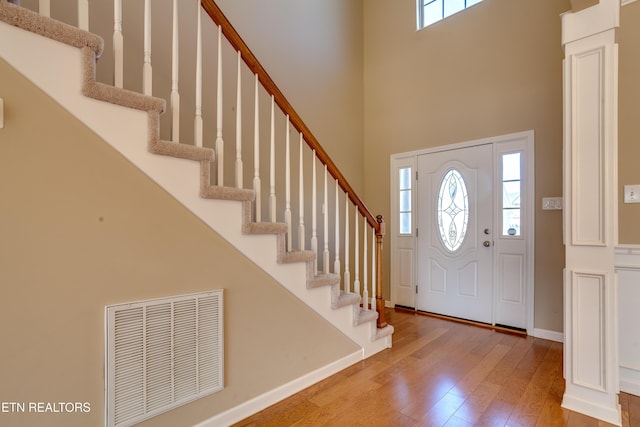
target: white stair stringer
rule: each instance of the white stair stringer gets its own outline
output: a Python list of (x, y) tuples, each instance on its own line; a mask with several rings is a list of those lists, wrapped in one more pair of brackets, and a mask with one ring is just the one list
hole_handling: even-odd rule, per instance
[(242, 233), (243, 221), (243, 202), (231, 200), (213, 200), (200, 198), (200, 162), (153, 154), (148, 151), (149, 129), (149, 120), (147, 111), (137, 110), (85, 97), (82, 93), (82, 55), (79, 49), (4, 23), (0, 23), (0, 56), (73, 115), (81, 121), (209, 226), (265, 271), (362, 348), (362, 358), (367, 357), (391, 346), (392, 325), (378, 331), (374, 320), (358, 325), (361, 316), (359, 306), (353, 305), (354, 309), (342, 308), (331, 309), (333, 286), (325, 286), (311, 289), (307, 288), (307, 264), (302, 262), (278, 264), (277, 259), (277, 235), (248, 235)]

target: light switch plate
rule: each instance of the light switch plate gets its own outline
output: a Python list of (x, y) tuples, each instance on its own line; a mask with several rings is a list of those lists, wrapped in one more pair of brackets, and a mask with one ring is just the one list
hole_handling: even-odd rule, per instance
[(546, 197), (544, 198), (543, 199), (543, 204), (542, 209), (545, 210), (562, 210), (563, 208), (563, 198), (561, 197)]
[(624, 185), (624, 203), (640, 203), (640, 185)]

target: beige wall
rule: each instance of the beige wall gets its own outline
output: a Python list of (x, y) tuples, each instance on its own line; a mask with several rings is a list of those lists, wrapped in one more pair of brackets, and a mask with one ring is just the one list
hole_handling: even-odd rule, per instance
[(336, 163), (356, 191), (363, 191), (363, 89), (363, 29), (362, 0), (336, 0), (308, 1), (272, 0), (267, 2), (258, 0), (219, 0), (217, 3), (320, 142)]
[[(391, 154), (461, 142), (533, 129), (535, 133), (536, 191), (536, 211), (535, 328), (562, 332), (562, 269), (564, 265), (561, 211), (541, 211), (541, 197), (562, 196), (562, 54), (560, 38), (560, 14), (570, 9), (569, 0), (486, 0), (470, 9), (417, 32), (415, 0), (366, 0), (365, 5), (365, 199), (372, 210), (389, 218), (389, 160)], [(389, 272), (389, 250), (385, 254), (385, 271)], [(387, 275), (385, 297), (390, 297)]]
[(4, 326), (0, 342), (0, 402), (59, 401), (90, 402), (92, 412), (82, 415), (0, 414), (0, 425), (25, 426), (40, 425), (63, 426), (101, 425), (103, 419), (104, 305), (221, 288), (225, 288), (225, 390), (148, 421), (144, 425), (173, 426), (194, 424), (356, 351), (358, 347), (280, 286), (97, 137), (6, 64), (0, 60), (0, 93), (5, 103), (5, 128), (0, 130), (0, 285), (0, 323)]
[(619, 242), (626, 244), (640, 244), (640, 204), (623, 204), (623, 185), (640, 185), (640, 170), (638, 163), (640, 156), (640, 123), (639, 119), (640, 105), (640, 86), (637, 81), (640, 74), (640, 2), (636, 1), (621, 8), (621, 26), (618, 34), (619, 48), (619, 154), (619, 183)]

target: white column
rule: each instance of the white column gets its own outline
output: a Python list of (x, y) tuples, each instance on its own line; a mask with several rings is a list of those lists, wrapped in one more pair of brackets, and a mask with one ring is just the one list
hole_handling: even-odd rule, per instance
[(50, 17), (50, 0), (39, 0), (39, 14), (46, 17)]
[(260, 142), (259, 133), (260, 129), (259, 124), (259, 78), (257, 74), (255, 74), (254, 112), (254, 174), (253, 187), (255, 195), (255, 222), (261, 222), (261, 190), (260, 167)]
[(334, 237), (335, 243), (334, 266), (334, 274), (341, 275), (340, 251), (340, 233), (339, 220), (340, 216), (339, 205), (339, 188), (338, 181), (336, 178), (335, 183), (335, 214)]
[(290, 159), (290, 128), (289, 115), (286, 115), (286, 122), (285, 165), (285, 207), (284, 218), (287, 225), (287, 251), (292, 251), (292, 229), (291, 206), (291, 192)]
[(329, 215), (328, 206), (328, 194), (327, 177), (328, 173), (327, 170), (327, 166), (325, 163), (324, 168), (324, 193), (322, 209), (323, 217), (323, 269), (326, 274), (330, 272), (329, 265), (329, 259), (330, 257), (328, 239), (329, 239), (328, 220)]
[(217, 177), (216, 185), (220, 186), (224, 186), (224, 144), (222, 132), (223, 130), (223, 83), (222, 60), (222, 40), (223, 36), (221, 26), (218, 26), (217, 66), (217, 86), (216, 109), (216, 126), (217, 126), (215, 147), (216, 155)]
[(236, 111), (236, 153), (235, 174), (236, 188), (243, 188), (243, 174), (242, 151), (242, 103), (241, 74), (241, 67), (242, 63), (241, 52), (237, 51), (237, 88)]
[(78, 0), (78, 28), (83, 29), (81, 30), (89, 31), (89, 0)]
[(566, 384), (562, 407), (617, 425), (621, 425), (621, 413), (617, 398), (619, 386), (617, 323), (617, 280), (615, 268), (615, 246), (617, 242), (617, 47), (614, 29), (619, 26), (619, 0), (601, 0), (596, 6), (562, 16), (562, 34), (565, 53), (564, 70), (564, 198), (564, 236), (566, 252), (564, 307), (565, 324), (564, 369)]
[(368, 305), (369, 301), (368, 299), (369, 295), (368, 288), (368, 267), (367, 258), (368, 254), (367, 233), (367, 220), (363, 217), (364, 222), (363, 227), (363, 292), (362, 296), (363, 304), (363, 310), (369, 310)]
[(114, 87), (123, 88), (123, 45), (122, 20), (122, 0), (114, 0), (114, 29), (113, 38), (114, 60)]
[[(375, 310), (376, 304), (376, 267), (377, 269), (376, 260), (376, 248), (377, 242), (376, 233), (375, 229), (372, 229), (372, 233), (371, 248), (372, 246), (371, 263), (371, 306), (372, 310)], [(365, 221), (366, 224), (366, 218)]]
[(345, 261), (344, 276), (343, 274), (344, 289), (345, 293), (351, 292), (350, 274), (349, 265), (350, 258), (349, 255), (350, 248), (349, 215), (349, 198), (348, 193), (345, 193), (345, 230), (344, 234), (345, 248), (345, 256), (344, 254)]
[(272, 94), (271, 99), (271, 115), (270, 138), (270, 189), (269, 200), (270, 222), (276, 222), (276, 210), (275, 175), (275, 104), (274, 97)]
[(317, 266), (317, 255), (318, 251), (317, 238), (317, 193), (316, 186), (317, 182), (316, 171), (316, 152), (317, 151), (313, 150), (312, 155), (312, 227), (311, 246), (311, 250), (315, 253), (314, 260), (314, 274), (317, 274), (318, 269)]
[(355, 272), (354, 283), (354, 293), (362, 295), (360, 287), (359, 272), (360, 268), (359, 261), (359, 248), (360, 244), (359, 239), (359, 215), (357, 207), (355, 209), (354, 232), (354, 244), (355, 242), (354, 251), (354, 268)]
[(304, 213), (304, 189), (303, 146), (304, 145), (302, 132), (299, 136), (299, 214), (298, 237), (298, 247), (300, 251), (305, 250), (305, 236)]
[[(195, 107), (194, 130), (194, 141), (196, 146), (201, 147), (203, 146), (203, 130), (202, 107), (202, 52), (201, 9), (200, 0), (197, 0), (197, 30), (196, 53), (196, 70), (195, 82), (196, 86), (195, 91)], [(221, 158), (216, 159), (219, 165), (222, 162)], [(220, 182), (218, 185), (222, 185)]]
[(144, 46), (143, 69), (143, 95), (152, 96), (152, 76), (151, 53), (151, 0), (145, 0), (144, 7), (144, 40), (143, 42)]
[(173, 142), (179, 142), (180, 112), (179, 78), (179, 39), (178, 0), (173, 0), (172, 35), (172, 83), (170, 101), (172, 116), (171, 138)]

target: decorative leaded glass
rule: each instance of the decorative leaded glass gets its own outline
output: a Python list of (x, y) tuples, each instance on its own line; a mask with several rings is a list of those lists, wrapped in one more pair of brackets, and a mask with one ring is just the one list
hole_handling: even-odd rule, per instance
[(446, 248), (451, 252), (455, 251), (460, 247), (464, 240), (469, 218), (469, 204), (467, 190), (463, 177), (456, 169), (449, 169), (442, 179), (438, 196), (437, 205), (437, 217), (441, 240)]

